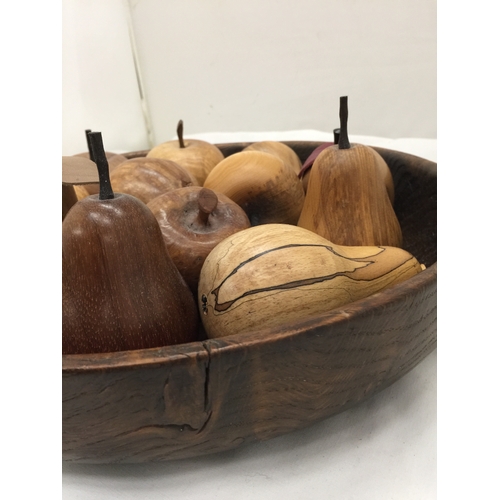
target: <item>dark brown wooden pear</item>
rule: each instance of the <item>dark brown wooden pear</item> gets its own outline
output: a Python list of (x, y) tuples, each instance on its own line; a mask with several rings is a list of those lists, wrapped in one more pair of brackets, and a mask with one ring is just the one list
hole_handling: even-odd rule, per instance
[(384, 160), (373, 148), (359, 144), (350, 144), (347, 132), (347, 97), (340, 97), (340, 134), (338, 144), (329, 146), (320, 153), (312, 165), (305, 200), (297, 225), (310, 230), (336, 244), (350, 246), (402, 246), (402, 234), (400, 225), (391, 203), (384, 176), (380, 173), (389, 169)]
[(73, 206), (62, 223), (62, 354), (109, 352), (156, 347), (193, 341), (197, 339), (199, 318), (194, 298), (166, 251), (159, 226), (153, 214), (143, 202), (129, 195), (113, 193), (109, 179), (109, 171), (100, 133), (92, 132), (90, 136), (95, 160), (99, 171), (100, 193), (83, 199)]

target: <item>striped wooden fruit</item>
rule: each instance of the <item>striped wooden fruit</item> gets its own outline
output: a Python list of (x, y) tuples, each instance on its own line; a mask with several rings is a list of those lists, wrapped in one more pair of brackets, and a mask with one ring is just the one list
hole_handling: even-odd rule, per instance
[(396, 247), (366, 246), (353, 247), (336, 245), (306, 229), (286, 224), (268, 224), (243, 230), (225, 239), (214, 248), (205, 261), (201, 271), (198, 292), (198, 303), (204, 327), (209, 338), (213, 338), (291, 323), (308, 317), (312, 318), (336, 308), (366, 297), (405, 280), (423, 270), (420, 264), (409, 252)]

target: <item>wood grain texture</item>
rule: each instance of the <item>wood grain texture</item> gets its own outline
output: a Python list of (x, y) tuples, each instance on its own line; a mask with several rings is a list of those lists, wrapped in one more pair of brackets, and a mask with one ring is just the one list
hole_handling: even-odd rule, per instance
[(145, 153), (149, 157), (162, 158), (176, 162), (184, 168), (194, 177), (196, 184), (202, 186), (210, 171), (224, 158), (223, 154), (217, 146), (205, 141), (192, 139), (183, 139), (184, 147), (180, 147), (179, 140), (174, 140), (165, 142), (156, 146)]
[(402, 282), (422, 271), (420, 264), (411, 254), (397, 247), (349, 246), (336, 245), (309, 230), (288, 224), (267, 224), (237, 232), (224, 240), (208, 255), (201, 270), (198, 292), (198, 305), (208, 338), (217, 338), (241, 332), (281, 325), (310, 318), (369, 296)]
[(247, 151), (263, 151), (274, 155), (279, 158), (297, 174), (299, 173), (302, 167), (302, 163), (296, 152), (289, 146), (283, 142), (275, 141), (260, 141), (251, 144), (244, 149)]
[(162, 194), (182, 187), (191, 186), (196, 184), (194, 177), (186, 170), (175, 162), (169, 160), (158, 158), (135, 158), (124, 161), (110, 172), (110, 178), (113, 189), (117, 192), (129, 194), (136, 197), (146, 204)]
[(224, 194), (241, 206), (246, 213), (252, 226), (271, 223), (297, 224), (304, 201), (304, 190), (296, 172), (275, 154), (256, 150), (245, 150), (226, 158), (213, 168), (205, 180), (204, 187)]
[(62, 221), (64, 219), (71, 208), (75, 205), (78, 200), (77, 195), (74, 188), (71, 184), (66, 184), (62, 183)]
[[(376, 148), (388, 163), (395, 183), (395, 208), (404, 234), (404, 247), (428, 268), (406, 281), (374, 295), (310, 319), (275, 328), (169, 347), (94, 355), (63, 356), (62, 388), (63, 392), (63, 460), (96, 463), (137, 462), (178, 459), (211, 453), (270, 438), (304, 427), (344, 410), (369, 397), (399, 379), (436, 348), (437, 286), (436, 239), (436, 164), (411, 155)], [(304, 161), (319, 142), (288, 142)], [(240, 150), (248, 144), (218, 145), (226, 156)]]
[(381, 156), (373, 149), (364, 145), (352, 144), (349, 149), (340, 149), (338, 145), (332, 145), (321, 152), (311, 167), (305, 200), (297, 225), (310, 230), (339, 245), (376, 245), (401, 247), (402, 243), (402, 231), (394, 210), (387, 186), (386, 174), (389, 169)]
[(160, 227), (165, 245), (172, 260), (195, 296), (197, 295), (199, 277), (202, 266), (206, 258), (213, 248), (225, 238), (238, 231), (250, 227), (250, 221), (241, 207), (221, 193), (217, 193), (199, 186), (190, 186), (170, 191), (155, 198), (147, 205), (155, 217)]
[(198, 314), (194, 297), (167, 253), (159, 226), (154, 216), (144, 203), (129, 195), (117, 193), (112, 199), (101, 200), (98, 195), (91, 195), (78, 202), (68, 213), (62, 224), (62, 350), (63, 354), (106, 352), (177, 344), (198, 339)]

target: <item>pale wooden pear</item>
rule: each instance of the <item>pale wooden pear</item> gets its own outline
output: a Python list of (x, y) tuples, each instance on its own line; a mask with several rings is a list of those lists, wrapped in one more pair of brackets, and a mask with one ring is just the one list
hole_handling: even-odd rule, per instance
[(400, 225), (392, 205), (387, 183), (388, 167), (384, 160), (373, 148), (359, 144), (350, 144), (347, 135), (347, 98), (341, 98), (341, 127), (339, 144), (330, 146), (323, 150), (312, 164), (303, 208), (298, 221), (298, 226), (308, 229), (337, 244), (344, 245), (369, 245), (402, 246), (403, 239)]

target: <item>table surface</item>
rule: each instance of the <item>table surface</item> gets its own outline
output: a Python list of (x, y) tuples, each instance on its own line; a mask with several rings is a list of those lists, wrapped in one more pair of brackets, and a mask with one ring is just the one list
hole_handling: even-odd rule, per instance
[[(435, 499), (437, 495), (437, 354), (435, 350), (410, 372), (391, 386), (355, 407), (301, 430), (263, 442), (250, 444), (227, 452), (191, 459), (149, 464), (123, 465), (106, 465), (62, 464), (62, 491), (64, 500), (89, 499), (123, 500), (140, 498), (144, 500), (167, 499), (256, 499), (341, 500)], [(216, 143), (267, 140), (296, 140), (331, 141), (331, 134), (308, 130), (304, 131), (272, 132), (210, 133), (189, 136)], [(432, 139), (392, 139), (350, 135), (350, 141), (402, 151), (437, 161), (437, 142)]]

